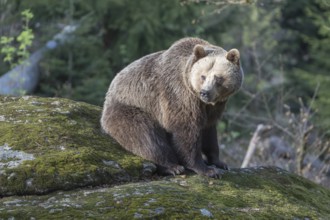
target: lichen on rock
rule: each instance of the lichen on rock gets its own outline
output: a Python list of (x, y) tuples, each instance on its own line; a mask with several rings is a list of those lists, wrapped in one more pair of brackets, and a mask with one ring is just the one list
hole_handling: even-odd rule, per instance
[(6, 142), (3, 146), (0, 146), (0, 171), (4, 169), (5, 168), (10, 168), (19, 166), (23, 161), (27, 160), (31, 160), (35, 159), (33, 155), (31, 154), (26, 153), (22, 151), (16, 151), (11, 149), (11, 146), (10, 148)]

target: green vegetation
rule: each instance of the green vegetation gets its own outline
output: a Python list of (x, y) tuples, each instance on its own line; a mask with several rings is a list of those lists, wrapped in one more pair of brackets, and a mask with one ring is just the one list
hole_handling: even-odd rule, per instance
[(34, 39), (34, 35), (32, 30), (29, 26), (30, 21), (33, 17), (33, 13), (28, 9), (23, 11), (22, 11), (21, 15), (22, 17), (23, 25), (23, 29), (20, 33), (16, 38), (16, 43), (18, 44), (17, 48), (13, 45), (15, 42), (15, 37), (1, 36), (0, 41), (1, 48), (0, 53), (4, 56), (3, 61), (4, 62), (9, 64), (11, 69), (12, 68), (13, 68), (17, 65), (21, 64), (28, 58), (29, 58), (30, 53), (29, 53), (28, 49), (32, 44), (32, 40)]
[[(330, 16), (330, 5), (325, 1), (320, 0), (299, 2), (301, 3), (289, 1), (286, 2), (282, 9), (282, 14), (289, 19), (281, 19), (281, 26), (286, 33), (286, 37), (280, 51), (285, 55), (284, 59), (288, 70), (287, 79), (290, 86), (295, 85), (295, 89), (294, 94), (303, 98), (305, 101), (310, 102), (317, 87), (319, 85), (313, 109), (318, 112), (317, 118), (318, 124), (327, 129), (330, 129), (330, 114), (328, 110), (330, 107), (330, 100), (328, 97), (330, 85), (330, 77), (328, 73), (330, 65), (326, 58), (330, 50), (329, 44), (330, 40), (330, 24), (329, 20)], [(292, 45), (290, 48), (288, 45)]]

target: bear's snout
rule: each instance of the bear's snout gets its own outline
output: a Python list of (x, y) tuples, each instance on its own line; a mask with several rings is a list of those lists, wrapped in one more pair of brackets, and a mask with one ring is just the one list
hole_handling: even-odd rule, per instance
[(205, 90), (201, 90), (200, 92), (200, 96), (202, 100), (206, 101), (210, 101), (210, 96), (211, 98), (210, 93), (210, 91)]

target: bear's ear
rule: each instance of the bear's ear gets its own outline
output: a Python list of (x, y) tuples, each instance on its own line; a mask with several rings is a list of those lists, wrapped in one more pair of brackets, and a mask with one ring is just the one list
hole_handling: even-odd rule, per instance
[(215, 51), (216, 50), (210, 47), (205, 46), (197, 44), (197, 46), (196, 44), (193, 50), (194, 54), (197, 59), (197, 60), (206, 56), (211, 53)]
[(203, 46), (198, 44), (194, 46), (193, 52), (196, 58), (199, 59), (205, 57), (207, 55), (205, 50)]
[(227, 52), (226, 56), (227, 60), (235, 64), (239, 64), (240, 54), (238, 50), (236, 49), (231, 49), (231, 50)]

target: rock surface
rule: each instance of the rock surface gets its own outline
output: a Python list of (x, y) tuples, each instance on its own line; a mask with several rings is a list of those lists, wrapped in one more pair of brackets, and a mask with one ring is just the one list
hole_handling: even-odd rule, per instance
[(147, 162), (123, 150), (107, 136), (100, 131), (99, 122), (101, 108), (87, 104), (63, 99), (28, 97), (14, 98), (0, 96), (0, 219), (195, 219), (330, 219), (330, 191), (303, 178), (274, 167), (265, 167), (242, 169), (233, 169), (224, 173), (220, 181), (191, 174), (173, 177), (144, 176), (142, 170)]

